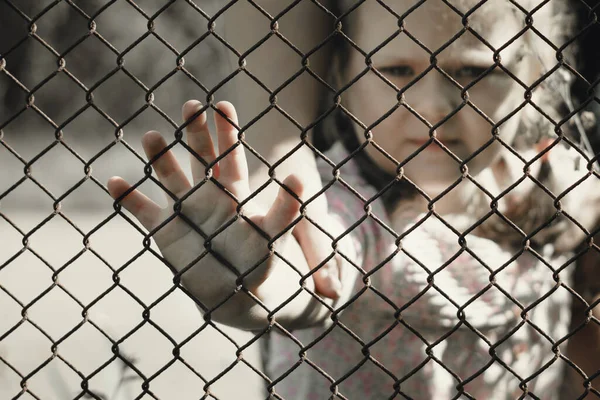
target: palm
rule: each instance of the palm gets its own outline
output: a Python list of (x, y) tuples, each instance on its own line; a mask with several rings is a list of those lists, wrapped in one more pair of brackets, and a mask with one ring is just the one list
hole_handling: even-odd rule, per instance
[[(297, 215), (300, 203), (282, 189), (272, 207), (266, 212), (244, 208), (244, 215), (261, 229), (262, 233), (241, 217), (237, 218), (237, 202), (233, 199), (244, 200), (249, 194), (247, 165), (242, 145), (238, 144), (237, 129), (223, 117), (215, 115), (219, 148), (231, 151), (212, 168), (213, 178), (229, 191), (231, 196), (206, 176), (206, 167), (194, 156), (190, 156), (194, 186), (187, 179), (173, 153), (169, 151), (161, 154), (167, 145), (163, 137), (157, 132), (147, 132), (142, 141), (144, 149), (160, 181), (171, 194), (182, 201), (178, 212), (174, 212), (174, 201), (169, 195), (167, 208), (161, 208), (136, 189), (122, 199), (123, 194), (132, 187), (120, 178), (111, 178), (108, 184), (109, 193), (135, 216), (146, 229), (154, 232), (153, 237), (163, 256), (182, 276), (183, 282), (187, 289), (209, 308), (221, 302), (236, 288), (238, 275), (249, 273), (244, 279), (245, 287), (256, 288), (267, 276), (275, 258), (269, 256), (268, 241), (264, 236), (275, 237), (287, 229)], [(187, 125), (188, 146), (208, 164), (216, 159), (213, 143), (206, 122), (206, 116), (204, 112)], [(187, 120), (200, 110), (201, 104), (191, 101), (183, 106), (183, 119)], [(229, 103), (223, 102), (216, 106), (237, 125), (235, 110)], [(303, 187), (296, 177), (290, 176), (283, 183), (298, 195)]]

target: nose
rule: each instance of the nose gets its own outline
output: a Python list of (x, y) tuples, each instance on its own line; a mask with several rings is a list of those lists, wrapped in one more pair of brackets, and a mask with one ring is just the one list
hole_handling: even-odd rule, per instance
[(461, 103), (460, 90), (453, 85), (443, 74), (433, 68), (411, 88), (407, 91), (406, 96), (407, 103), (422, 117), (432, 125), (435, 126), (445, 119), (448, 115), (458, 107)]

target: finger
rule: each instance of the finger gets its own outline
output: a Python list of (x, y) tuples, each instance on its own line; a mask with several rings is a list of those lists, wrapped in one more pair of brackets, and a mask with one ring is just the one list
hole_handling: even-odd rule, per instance
[[(295, 227), (293, 232), (302, 249), (311, 249), (304, 252), (308, 264), (312, 269), (319, 265), (330, 256), (332, 251), (331, 240), (311, 223), (308, 220), (304, 219)], [(324, 265), (319, 268), (313, 275), (316, 291), (323, 296), (336, 300), (341, 296), (342, 285), (340, 279), (340, 272), (338, 266), (339, 255), (332, 258)]]
[[(249, 192), (248, 181), (248, 169), (244, 149), (242, 144), (238, 142), (238, 134), (239, 130), (221, 115), (215, 111), (215, 121), (218, 138), (219, 152), (222, 154), (234, 146), (236, 147), (219, 162), (220, 166), (220, 177), (219, 181), (229, 189), (239, 198), (243, 198), (247, 196)], [(235, 125), (238, 125), (238, 119), (235, 109), (231, 103), (223, 101), (216, 105), (217, 109), (224, 113)]]
[[(282, 187), (281, 187), (273, 204), (265, 216), (263, 221), (262, 228), (270, 237), (278, 236), (282, 232), (298, 217), (301, 204)], [(302, 194), (303, 186), (301, 182), (296, 176), (290, 175), (282, 182), (286, 186), (299, 197)]]
[[(188, 143), (191, 149), (208, 164), (213, 162), (216, 159), (214, 145), (208, 128), (206, 112), (202, 112), (186, 126), (186, 130)], [(206, 178), (206, 166), (200, 162), (194, 154), (190, 154), (191, 162), (191, 168), (194, 184), (197, 184)], [(190, 100), (183, 105), (182, 110), (182, 119), (186, 122), (202, 109), (202, 104), (196, 100)], [(218, 164), (213, 167), (213, 177), (219, 178)]]
[[(119, 203), (135, 216), (142, 225), (149, 231), (155, 227), (161, 212), (161, 208), (138, 190), (134, 190), (124, 198), (119, 201)], [(131, 188), (131, 185), (121, 178), (119, 177), (111, 177), (107, 183), (107, 187), (112, 198), (116, 200), (120, 198), (127, 191)]]
[[(178, 195), (185, 193), (190, 190), (191, 186), (188, 180), (171, 150), (169, 150), (154, 161), (152, 164), (161, 183), (173, 194)], [(168, 145), (165, 140), (157, 131), (149, 131), (142, 137), (142, 143), (145, 153), (150, 161)], [(172, 197), (167, 196), (170, 202)]]

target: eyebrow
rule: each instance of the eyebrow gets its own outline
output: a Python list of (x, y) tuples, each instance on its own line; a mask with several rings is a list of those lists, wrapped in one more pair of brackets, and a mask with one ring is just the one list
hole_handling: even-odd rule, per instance
[[(462, 57), (475, 65), (490, 65), (495, 63), (493, 59), (493, 52), (488, 48), (486, 46), (484, 51), (475, 49), (471, 51), (466, 52), (466, 57)], [(514, 64), (522, 60), (526, 52), (524, 46), (520, 46), (515, 50), (505, 49), (500, 53), (501, 63)]]
[[(448, 54), (447, 50), (439, 54), (437, 65), (443, 69), (454, 66), (463, 65), (470, 65), (478, 67), (487, 68), (495, 64), (493, 57), (493, 53), (487, 46), (480, 49), (471, 49), (466, 51), (454, 50), (462, 55), (450, 58), (452, 59), (447, 59), (443, 54)], [(382, 57), (374, 63), (376, 68), (383, 68), (403, 65), (414, 66), (418, 64), (430, 66), (429, 57), (426, 53), (423, 53), (422, 58), (418, 59), (413, 58), (397, 57), (392, 56), (388, 57)], [(500, 53), (501, 59), (500, 65), (513, 66), (517, 64), (523, 59), (526, 52), (522, 45), (514, 51), (505, 50)], [(423, 62), (426, 58), (427, 62)]]
[[(474, 51), (470, 51), (463, 55), (450, 60), (446, 60), (439, 63), (441, 65), (469, 65), (488, 68), (496, 63), (493, 58), (493, 54), (490, 50), (486, 52), (475, 50)], [(500, 60), (499, 64), (509, 67), (516, 65), (522, 60), (525, 54), (525, 50), (521, 47), (514, 51), (504, 51), (500, 53)]]
[[(452, 60), (448, 60), (443, 57), (439, 57), (437, 65), (443, 68), (448, 66), (457, 65), (464, 65), (466, 64), (481, 67), (491, 67), (494, 63), (490, 54), (490, 57), (462, 57)], [(406, 65), (409, 66), (414, 66), (418, 64), (423, 66), (427, 66), (431, 65), (429, 58), (424, 56), (423, 59), (418, 60), (405, 58), (390, 58), (386, 60), (380, 60), (373, 65), (377, 68), (383, 68)]]

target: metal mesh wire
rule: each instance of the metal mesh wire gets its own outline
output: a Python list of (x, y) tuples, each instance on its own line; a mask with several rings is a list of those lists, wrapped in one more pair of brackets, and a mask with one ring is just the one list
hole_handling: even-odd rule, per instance
[[(153, 176), (150, 164), (124, 137), (124, 129), (148, 108), (159, 114), (174, 133), (173, 139), (159, 157), (171, 148), (183, 148), (194, 154), (183, 137), (184, 125), (179, 124), (155, 102), (155, 94), (170, 78), (183, 76), (196, 93), (201, 92), (205, 100), (203, 110), (215, 109), (215, 93), (239, 74), (249, 77), (268, 94), (270, 105), (239, 128), (239, 145), (269, 168), (270, 179), (247, 199), (238, 203), (238, 210), (272, 182), (282, 185), (274, 170), (300, 147), (306, 147), (331, 166), (333, 178), (314, 196), (303, 204), (303, 209), (334, 184), (342, 184), (366, 204), (365, 213), (342, 235), (335, 237), (319, 225), (319, 221), (304, 216), (327, 234), (334, 246), (368, 217), (377, 220), (370, 212), (370, 205), (381, 198), (392, 186), (391, 182), (371, 198), (365, 198), (344, 180), (341, 166), (370, 144), (389, 160), (395, 159), (373, 139), (371, 130), (398, 108), (404, 108), (425, 124), (431, 132), (445, 123), (462, 108), (469, 107), (489, 122), (492, 132), (497, 132), (498, 123), (490, 120), (469, 98), (467, 90), (484, 77), (479, 77), (466, 87), (458, 86), (463, 100), (458, 108), (434, 125), (417, 113), (402, 96), (408, 88), (399, 88), (368, 64), (364, 70), (375, 72), (398, 96), (398, 104), (368, 127), (342, 105), (339, 98), (361, 78), (356, 77), (337, 89), (310, 67), (309, 59), (333, 40), (342, 40), (368, 60), (379, 48), (367, 54), (341, 28), (340, 22), (350, 11), (338, 16), (317, 0), (292, 0), (276, 15), (272, 15), (255, 0), (245, 1), (264, 16), (269, 32), (246, 51), (237, 50), (216, 29), (222, 17), (238, 0), (223, 3), (216, 12), (210, 13), (192, 0), (168, 1), (149, 12), (141, 2), (124, 1), (147, 22), (147, 30), (121, 51), (101, 34), (101, 17), (117, 0), (110, 1), (91, 11), (82, 2), (57, 0), (27, 11), (19, 1), (2, 0), (2, 12), (16, 25), (26, 27), (27, 33), (14, 32), (10, 46), (0, 49), (0, 76), (12, 86), (7, 95), (24, 101), (13, 101), (0, 115), (0, 145), (7, 151), (1, 163), (18, 163), (23, 174), (11, 176), (11, 184), (0, 193), (0, 203), (27, 183), (52, 202), (52, 212), (33, 227), (22, 228), (0, 207), (0, 216), (20, 238), (23, 247), (0, 264), (0, 290), (20, 309), (21, 319), (0, 335), (0, 343), (18, 333), (21, 325), (29, 325), (47, 338), (52, 353), (39, 364), (27, 369), (19, 368), (0, 352), (0, 363), (7, 367), (9, 379), (19, 382), (21, 390), (12, 394), (16, 398), (44, 399), (46, 395), (30, 388), (29, 382), (53, 360), (58, 359), (77, 375), (82, 385), (77, 398), (105, 399), (107, 395), (91, 387), (90, 381), (116, 359), (143, 382), (135, 398), (161, 398), (152, 391), (154, 381), (175, 363), (183, 365), (197, 378), (199, 398), (219, 398), (210, 388), (239, 364), (249, 367), (264, 383), (271, 395), (277, 397), (276, 386), (301, 364), (309, 365), (329, 380), (332, 392), (345, 399), (337, 386), (369, 360), (395, 379), (395, 396), (409, 398), (402, 390), (402, 383), (411, 376), (396, 376), (368, 352), (377, 341), (366, 343), (340, 320), (341, 312), (367, 291), (393, 304), (370, 283), (370, 277), (386, 265), (389, 257), (367, 273), (359, 267), (364, 287), (354, 295), (344, 307), (331, 310), (332, 327), (313, 343), (301, 343), (277, 321), (277, 309), (269, 311), (269, 324), (245, 343), (240, 343), (211, 319), (214, 311), (241, 290), (260, 302), (244, 285), (244, 279), (250, 272), (243, 274), (210, 248), (210, 241), (241, 217), (253, 223), (242, 214), (238, 214), (218, 230), (208, 235), (195, 228), (205, 239), (205, 249), (199, 258), (212, 254), (238, 276), (238, 288), (218, 305), (210, 308), (196, 301), (204, 314), (204, 323), (186, 339), (174, 338), (166, 328), (153, 321), (150, 313), (174, 292), (180, 291), (193, 297), (180, 282), (187, 268), (175, 274), (170, 288), (151, 302), (145, 301), (121, 281), (122, 273), (139, 259), (150, 254), (160, 259), (161, 255), (151, 245), (152, 236), (172, 219), (179, 217), (193, 225), (181, 211), (181, 205), (191, 193), (181, 198), (169, 193), (175, 202), (174, 213), (165, 223), (147, 234), (115, 201), (114, 210), (90, 229), (80, 227), (61, 207), (78, 189), (92, 185), (108, 197), (104, 179), (91, 170), (100, 158), (120, 147), (144, 164), (144, 175), (133, 188), (155, 185), (168, 194), (167, 188)], [(430, 205), (430, 211), (419, 224), (427, 218), (445, 219), (435, 211), (435, 203), (464, 180), (468, 180), (484, 193), (492, 206), (483, 220), (495, 215), (521, 234), (522, 251), (543, 258), (528, 245), (534, 236), (558, 218), (568, 219), (585, 233), (585, 243), (571, 260), (559, 270), (552, 269), (555, 288), (525, 308), (492, 278), (498, 271), (482, 262), (490, 274), (490, 283), (477, 296), (494, 286), (521, 308), (522, 320), (517, 328), (495, 344), (470, 325), (463, 311), (469, 304), (457, 304), (435, 284), (435, 276), (453, 261), (448, 259), (436, 271), (429, 271), (428, 282), (456, 307), (460, 322), (436, 342), (430, 342), (416, 329), (402, 319), (402, 312), (419, 300), (419, 295), (405, 305), (394, 305), (396, 321), (390, 329), (399, 324), (412, 331), (427, 347), (425, 363), (432, 360), (446, 368), (455, 381), (459, 396), (472, 397), (465, 388), (468, 381), (484, 371), (479, 371), (470, 378), (458, 376), (434, 355), (433, 348), (462, 327), (466, 327), (489, 345), (492, 362), (502, 362), (493, 350), (519, 327), (529, 325), (550, 343), (554, 361), (561, 360), (583, 380), (578, 397), (600, 398), (600, 392), (590, 384), (600, 372), (588, 376), (558, 348), (591, 325), (600, 326), (592, 310), (600, 301), (588, 302), (589, 298), (560, 280), (560, 272), (582, 257), (599, 250), (591, 239), (595, 235), (561, 208), (560, 200), (582, 182), (577, 182), (564, 193), (554, 194), (526, 171), (533, 162), (519, 157), (526, 173), (499, 196), (494, 196), (468, 172), (467, 163), (494, 143), (500, 142), (505, 149), (512, 150), (510, 145), (494, 135), (486, 145), (466, 160), (459, 159), (448, 149), (443, 150), (454, 158), (463, 173), (462, 177), (436, 198), (429, 197), (424, 191), (417, 189)], [(583, 5), (589, 21), (559, 48), (532, 25), (536, 10), (528, 11), (511, 1), (524, 14), (527, 25), (524, 30), (534, 30), (556, 53), (557, 62), (538, 82), (543, 81), (558, 69), (565, 69), (577, 77), (578, 84), (584, 88), (585, 98), (558, 122), (549, 116), (557, 134), (556, 143), (565, 142), (578, 149), (583, 145), (562, 131), (590, 103), (597, 101), (594, 91), (597, 82), (590, 82), (566, 61), (562, 52), (597, 24), (596, 8)], [(557, 210), (555, 217), (528, 233), (524, 232), (498, 210), (498, 201), (526, 179), (534, 181), (551, 197)], [(365, 141), (341, 163), (333, 162), (310, 141), (309, 133), (332, 113), (340, 111), (365, 131)], [(276, 163), (270, 163), (245, 139), (245, 132), (266, 114), (277, 111), (298, 129), (298, 146)], [(332, 378), (306, 356), (308, 350), (334, 327), (343, 329), (357, 341), (365, 357), (356, 366), (349, 365), (346, 376)], [(319, 45), (307, 52), (302, 51), (280, 32), (279, 21), (301, 2), (310, 2), (334, 21), (330, 35)], [(301, 124), (277, 102), (277, 96), (302, 74), (308, 74), (326, 88), (334, 100), (320, 116), (308, 125)], [(180, 354), (182, 347), (205, 329), (215, 329), (236, 347), (236, 359), (211, 378), (204, 376)], [(247, 66), (247, 57), (271, 38), (277, 38), (300, 57), (297, 72), (277, 88), (267, 87)], [(270, 376), (244, 357), (244, 351), (272, 330), (285, 335), (298, 344), (300, 356), (296, 364), (276, 377)], [(583, 319), (574, 322), (568, 335), (553, 339), (527, 318), (527, 313), (561, 288), (570, 292)], [(89, 309), (118, 287), (141, 306), (142, 321), (118, 338), (88, 316)], [(172, 358), (150, 375), (145, 374), (119, 349), (123, 342), (147, 325), (151, 325), (172, 344)], [(124, 264), (116, 264), (91, 244), (89, 238), (116, 218), (125, 218), (144, 239), (144, 247)], [(87, 253), (94, 254), (111, 274), (112, 283), (92, 301), (83, 301), (59, 280), (75, 261)], [(30, 237), (55, 218), (66, 222), (82, 241), (79, 253), (62, 265), (52, 264), (30, 244)], [(25, 254), (32, 255), (50, 270), (52, 283), (26, 302), (3, 283), (1, 272)], [(76, 304), (81, 315), (80, 321), (60, 336), (52, 335), (27, 312), (57, 287)], [(90, 373), (83, 373), (78, 366), (61, 353), (61, 344), (83, 328), (90, 326), (111, 342), (110, 353), (105, 354), (106, 362)], [(238, 66), (214, 85), (207, 85), (191, 71), (185, 60), (196, 47), (210, 39), (240, 60)], [(149, 37), (160, 42), (174, 63), (161, 79), (149, 86), (128, 67), (127, 55)], [(111, 128), (113, 138), (86, 156), (77, 150), (63, 132), (75, 120), (92, 108)], [(59, 75), (85, 95), (85, 103), (58, 123), (36, 101), (36, 95)], [(208, 29), (185, 47), (176, 47), (160, 34), (154, 22), (175, 4), (183, 4), (199, 25), (204, 24)], [(108, 72), (89, 82), (81, 80), (65, 60), (76, 49), (91, 39), (98, 40), (116, 62)], [(102, 106), (96, 94), (104, 84), (118, 74), (124, 74), (143, 100), (141, 106), (125, 118), (116, 118)], [(67, 190), (53, 191), (32, 172), (33, 167), (57, 148), (65, 151), (78, 161), (76, 178)], [(22, 155), (5, 135), (22, 115), (33, 111), (55, 138), (48, 145), (29, 155)], [(58, 7), (67, 7), (70, 13), (86, 23), (86, 28), (73, 37), (70, 45), (57, 50), (38, 32), (37, 25)], [(50, 53), (56, 64), (46, 77), (25, 83), (8, 60), (30, 42), (35, 42), (38, 50)], [(389, 40), (400, 34), (406, 35), (431, 56), (431, 67), (415, 78), (415, 83), (433, 69), (452, 80), (451, 76), (438, 66), (436, 58), (443, 49), (431, 50), (401, 24), (405, 17), (426, 1), (420, 1), (404, 15), (399, 15), (382, 0), (377, 0), (400, 24)], [(496, 56), (493, 67), (502, 70), (524, 88), (526, 95), (521, 106), (504, 117), (507, 121), (523, 107), (530, 106), (545, 114), (531, 99), (532, 87), (518, 79)], [(463, 20), (464, 29), (448, 41), (447, 46), (467, 31), (486, 42), (468, 23), (469, 13), (465, 14), (447, 3)], [(297, 272), (301, 287), (287, 299), (286, 305), (304, 290), (312, 293), (303, 283), (308, 279), (280, 254), (271, 250)], [(478, 257), (468, 247), (466, 237), (470, 232), (462, 232), (445, 223), (455, 233), (462, 252)], [(583, 180), (598, 178), (593, 158), (585, 161), (581, 168), (588, 170)], [(531, 376), (520, 378), (524, 399)], [(411, 232), (400, 234), (383, 225), (399, 242)], [(495, 51), (496, 55), (519, 38), (520, 33)], [(211, 167), (231, 152), (231, 148), (206, 167)], [(217, 180), (208, 177), (198, 187), (210, 180), (227, 192)], [(397, 164), (399, 172), (409, 160)], [(549, 367), (549, 362), (538, 373)]]

